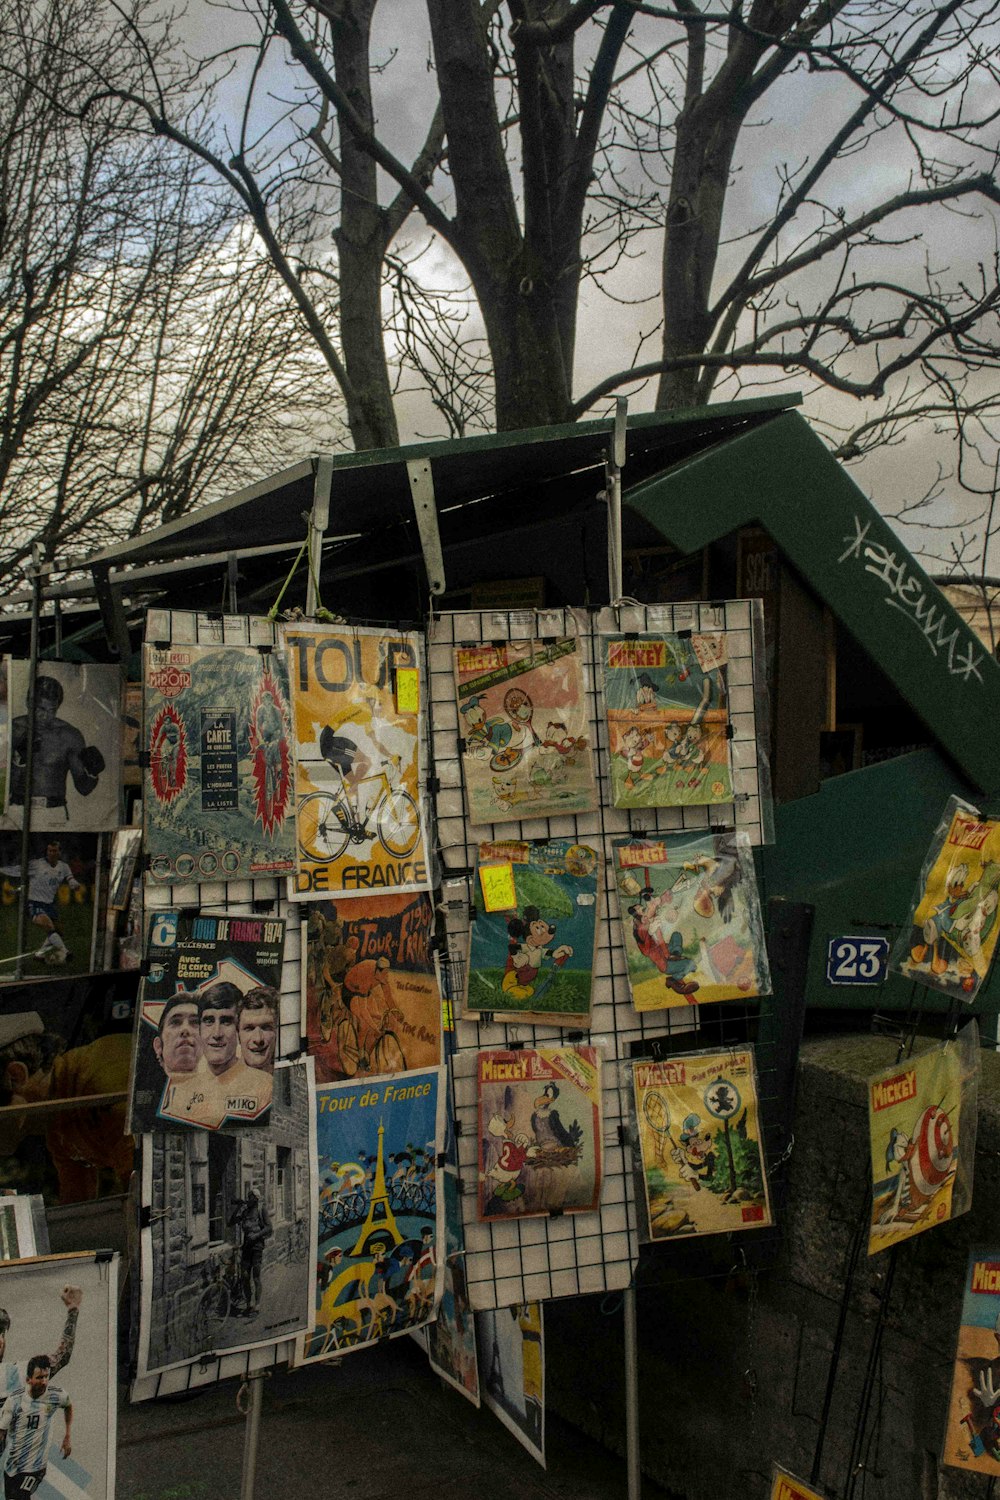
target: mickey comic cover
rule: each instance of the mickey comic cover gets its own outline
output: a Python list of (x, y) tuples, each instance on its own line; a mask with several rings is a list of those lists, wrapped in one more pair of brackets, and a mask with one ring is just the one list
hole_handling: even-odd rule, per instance
[(942, 1460), (948, 1466), (997, 1477), (1000, 1473), (1000, 1246), (972, 1248), (967, 1263), (950, 1401)]

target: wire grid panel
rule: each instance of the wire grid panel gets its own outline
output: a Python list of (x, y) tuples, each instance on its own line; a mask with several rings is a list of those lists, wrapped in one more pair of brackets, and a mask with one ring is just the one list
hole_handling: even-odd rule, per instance
[[(696, 1029), (698, 1007), (640, 1014), (632, 1008), (611, 857), (611, 839), (631, 832), (674, 831), (736, 825), (756, 844), (766, 840), (770, 813), (769, 784), (757, 766), (756, 745), (761, 725), (759, 607), (749, 600), (726, 603), (620, 607), (602, 610), (470, 611), (438, 616), (431, 621), (428, 658), (433, 754), (439, 837), (445, 873), (442, 891), (447, 940), (445, 967), (457, 1013), (453, 1068), (456, 1128), (466, 1246), (466, 1273), (471, 1305), (480, 1311), (526, 1301), (624, 1289), (632, 1279), (638, 1248), (627, 1102), (619, 1089), (617, 1065), (656, 1039)], [(480, 1049), (529, 1047), (578, 1038), (579, 1033), (543, 1025), (497, 1021), (487, 1016), (464, 1017), (459, 1008), (467, 959), (471, 890), (477, 843), (493, 839), (539, 839), (565, 837), (596, 847), (603, 859), (603, 901), (599, 909), (589, 1038), (602, 1055), (604, 1171), (600, 1212), (486, 1222), (478, 1220), (478, 1124), (476, 1057)], [(579, 637), (598, 794), (594, 812), (475, 826), (467, 822), (453, 663), (455, 646), (511, 639), (546, 639), (573, 635)], [(735, 802), (726, 806), (624, 810), (611, 808), (607, 731), (598, 664), (601, 632), (727, 630)]]

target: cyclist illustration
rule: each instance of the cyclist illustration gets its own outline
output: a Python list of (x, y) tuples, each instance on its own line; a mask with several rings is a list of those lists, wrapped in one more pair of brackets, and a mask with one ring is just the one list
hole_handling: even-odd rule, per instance
[(404, 1019), (396, 1003), (388, 977), (389, 959), (381, 957), (355, 963), (346, 973), (343, 984), (344, 995), (356, 1032), (358, 1053), (357, 1070), (379, 1074), (401, 1071), (406, 1067), (405, 1055), (391, 1025)]
[(337, 859), (349, 843), (360, 845), (377, 841), (390, 856), (401, 859), (413, 850), (420, 834), (416, 801), (398, 784), (400, 757), (385, 756), (374, 771), (367, 753), (349, 736), (336, 733), (328, 723), (320, 733), (319, 745), (322, 757), (335, 773), (336, 781), (333, 790), (312, 792), (301, 800), (297, 814), (300, 846), (305, 857), (324, 863)]

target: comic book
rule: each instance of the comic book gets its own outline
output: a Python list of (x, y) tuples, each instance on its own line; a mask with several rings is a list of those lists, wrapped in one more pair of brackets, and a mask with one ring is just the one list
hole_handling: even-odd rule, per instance
[(395, 1073), (441, 1063), (442, 1003), (433, 954), (434, 908), (428, 893), (378, 894), (310, 903), (308, 920), (304, 924), (306, 961), (303, 967), (303, 1030), (309, 1051), (315, 1060), (317, 1082)]
[(296, 1345), (295, 1364), (309, 1364), (415, 1330), (434, 1319), (443, 1284), (444, 1203), (438, 1154), (444, 1136), (445, 1069), (432, 1067), (380, 1079), (317, 1086), (314, 1093), (319, 1192), (317, 1253), (311, 1326)]
[(149, 915), (145, 973), (142, 980), (136, 1024), (129, 1107), (129, 1128), (136, 1134), (178, 1125), (209, 1130), (266, 1124), (271, 1104), (285, 926), (283, 919), (154, 909)]
[(603, 1162), (600, 1056), (594, 1046), (582, 1045), (505, 1051), (480, 1051), (477, 1061), (479, 1143), (479, 1218), (485, 1221), (597, 1210), (600, 1198)]
[(599, 638), (608, 728), (612, 802), (615, 807), (632, 808), (730, 803), (733, 799), (729, 737), (726, 633), (609, 635)]
[[(33, 833), (101, 832), (113, 830), (120, 822), (121, 780), (121, 702), (123, 679), (120, 667), (44, 660), (36, 672), (34, 745), (31, 772), (31, 828)], [(27, 770), (29, 662), (10, 660), (9, 665), (9, 706), (7, 827), (22, 827)]]
[(542, 1467), (546, 1467), (545, 1451), (544, 1332), (543, 1303), (534, 1302), (475, 1314), (476, 1334), (480, 1365), (480, 1386), (483, 1402)]
[(566, 838), (532, 842), (498, 841), (478, 845), (464, 1008), (469, 1014), (494, 1013), (503, 1018), (565, 1026), (588, 1027), (597, 928), (600, 861), (596, 849)]
[(469, 821), (475, 824), (499, 823), (588, 811), (597, 805), (579, 640), (575, 636), (551, 640), (516, 640), (455, 647), (454, 666)]
[(146, 761), (143, 788), (144, 833), (150, 883), (157, 884), (230, 880), (291, 871), (294, 867), (290, 725), (287, 667), (280, 653), (247, 646), (175, 644), (163, 647), (147, 644), (144, 648), (144, 741)]
[(766, 1227), (772, 1219), (759, 1115), (755, 1061), (751, 1048), (676, 1055), (663, 1061), (633, 1060), (629, 1065), (632, 1083), (640, 1221), (645, 1218), (645, 1239), (653, 1241), (731, 1232)]
[(443, 1291), (437, 1317), (426, 1329), (426, 1344), (429, 1362), (436, 1373), (478, 1407), (480, 1399), (475, 1323), (468, 1295), (465, 1270), (465, 1243), (457, 1176), (454, 1169), (446, 1168), (443, 1174), (445, 1213), (445, 1259)]
[(613, 840), (616, 882), (622, 933), (633, 1006), (645, 1011), (745, 998), (770, 993), (770, 977), (748, 835), (741, 833), (676, 835), (660, 838), (626, 838)]
[(970, 1207), (979, 1058), (978, 1033), (975, 1022), (968, 1022), (957, 1038), (889, 1066), (868, 1081), (868, 1096), (872, 1182), (872, 1202), (868, 1254), (873, 1254), (958, 1216)]
[(415, 632), (387, 634), (373, 628), (309, 625), (283, 626), (283, 641), (289, 655), (295, 758), (296, 877), (290, 894), (305, 900), (373, 891), (428, 889), (427, 844), (420, 798), (422, 687), (421, 640)]
[(776, 1466), (773, 1472), (770, 1500), (825, 1500), (823, 1493)]
[(925, 861), (918, 898), (893, 950), (889, 967), (919, 983), (972, 1003), (989, 971), (998, 938), (997, 908), (1000, 897), (1000, 821), (981, 818), (977, 810), (952, 798)]
[[(32, 979), (88, 974), (93, 971), (102, 866), (100, 834), (65, 833), (58, 836), (31, 833), (29, 843), (26, 934), (19, 959), (22, 977)], [(5, 832), (0, 833), (0, 986), (14, 979), (18, 957), (18, 893), (21, 881), (21, 833)]]
[(965, 1277), (963, 1299), (942, 1460), (945, 1465), (992, 1476), (1000, 1475), (1000, 1247), (975, 1247), (970, 1251)]

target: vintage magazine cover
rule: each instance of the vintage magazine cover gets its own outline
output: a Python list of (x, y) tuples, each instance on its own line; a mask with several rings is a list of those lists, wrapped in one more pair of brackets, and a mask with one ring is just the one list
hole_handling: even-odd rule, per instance
[(588, 1027), (597, 929), (600, 860), (595, 848), (566, 838), (541, 841), (498, 841), (478, 845), (464, 1010), (470, 1013), (494, 1013), (504, 1018), (546, 1022), (558, 1026)]
[[(31, 828), (34, 833), (100, 832), (114, 829), (120, 822), (121, 780), (121, 716), (122, 674), (119, 667), (44, 660), (37, 669), (32, 789)], [(10, 718), (7, 823), (9, 827), (22, 827), (27, 757), (29, 663), (11, 660), (9, 664)]]
[(664, 838), (626, 838), (613, 841), (617, 893), (632, 1002), (638, 1012), (745, 998), (770, 993), (770, 978), (752, 857), (746, 833), (671, 835)]
[(997, 909), (1000, 892), (1000, 821), (981, 818), (976, 810), (954, 798), (949, 803), (926, 860), (915, 906), (893, 951), (890, 967), (910, 978), (968, 1002), (973, 1001), (990, 968), (998, 938)]
[(130, 1098), (130, 1128), (136, 1134), (177, 1124), (211, 1130), (267, 1123), (279, 1021), (279, 998), (285, 927), (283, 919), (259, 916), (213, 915), (176, 910), (153, 910), (150, 915), (146, 954), (148, 972), (143, 974), (138, 1007)]
[(635, 1060), (628, 1064), (632, 1082), (641, 1228), (649, 1241), (741, 1231), (770, 1225), (772, 1219), (759, 1117), (756, 1069), (751, 1048), (683, 1054), (661, 1061)]
[(446, 1085), (443, 1067), (402, 1073), (391, 1078), (317, 1086), (314, 1094), (319, 1191), (318, 1246), (310, 1331), (297, 1341), (295, 1363), (311, 1363), (420, 1328), (434, 1318), (443, 1285), (444, 1206), (438, 1153), (443, 1142)]
[(480, 1385), (482, 1400), (541, 1466), (545, 1468), (544, 1324), (542, 1303), (535, 1302), (475, 1314), (475, 1319), (480, 1365)]
[(975, 1146), (979, 1059), (978, 1028), (971, 1020), (954, 1039), (892, 1065), (869, 1080), (868, 1091), (872, 1184), (872, 1204), (868, 1254), (873, 1254), (960, 1215), (970, 1207)]
[(292, 893), (303, 899), (390, 889), (408, 891), (429, 888), (426, 835), (420, 800), (422, 697), (424, 689), (421, 642), (415, 631), (387, 635), (373, 628), (307, 625), (283, 627), (283, 643), (288, 650), (295, 745), (295, 814), (297, 838), (297, 872)]
[(469, 821), (475, 824), (499, 823), (589, 811), (597, 804), (579, 640), (575, 636), (548, 641), (524, 640), (456, 646), (453, 655)]
[(75, 1203), (126, 1192), (133, 1167), (133, 1142), (126, 1132), (126, 1106), (136, 977), (103, 976), (42, 982), (32, 981), (4, 988), (0, 1014), (0, 1186), (43, 1195), (49, 1204)]
[(316, 1160), (311, 1058), (277, 1065), (270, 1118), (265, 1128), (222, 1134), (200, 1131), (155, 1133), (142, 1137), (142, 1213), (138, 1374), (144, 1376), (192, 1362), (202, 1356), (284, 1341), (308, 1327), (315, 1252)]
[(0, 984), (13, 979), (19, 955), (24, 979), (91, 973), (95, 966), (94, 957), (99, 894), (101, 837), (97, 834), (64, 833), (60, 835), (30, 834), (29, 843), (27, 920), (25, 949), (18, 955), (18, 893), (21, 875), (20, 833), (0, 832)]
[(465, 1268), (465, 1246), (458, 1178), (454, 1169), (446, 1166), (443, 1176), (445, 1212), (445, 1257), (443, 1291), (436, 1320), (425, 1329), (428, 1358), (434, 1371), (478, 1407), (480, 1402), (475, 1323), (468, 1295)]
[[(48, 1248), (43, 1199), (38, 1195), (32, 1195), (4, 1192), (0, 1196), (0, 1260), (7, 1261), (27, 1258), (46, 1253)], [(40, 1247), (37, 1243), (37, 1231), (39, 1227), (45, 1229), (45, 1245)]]
[(1000, 1472), (1000, 1247), (975, 1247), (970, 1251), (965, 1278), (963, 1300), (942, 1460), (948, 1466), (996, 1477)]
[(823, 1493), (776, 1466), (773, 1472), (770, 1500), (827, 1500)]
[(600, 1057), (595, 1047), (583, 1045), (506, 1051), (480, 1051), (477, 1066), (479, 1137), (479, 1219), (488, 1221), (550, 1214), (596, 1211), (600, 1197), (603, 1160)]
[(117, 1414), (117, 1343), (118, 1255), (60, 1255), (0, 1267), (0, 1302), (10, 1321), (0, 1340), (0, 1396), (6, 1397), (0, 1410), (0, 1435), (4, 1440), (2, 1462), (7, 1496), (38, 1496), (40, 1500), (114, 1500)]
[(235, 645), (148, 645), (144, 647), (144, 740), (146, 763), (143, 787), (143, 816), (149, 880), (154, 884), (227, 880), (294, 870), (291, 743), (287, 666), (280, 652)]
[(126, 682), (123, 687), (122, 708), (122, 784), (127, 787), (142, 785), (141, 750), (142, 746), (143, 684), (139, 682)]
[(317, 1083), (395, 1073), (441, 1063), (442, 1004), (433, 951), (434, 911), (431, 897), (425, 893), (377, 894), (310, 904), (308, 920), (303, 925), (305, 959), (303, 1033), (315, 1062)]
[(601, 636), (600, 643), (608, 732), (613, 806), (625, 808), (731, 803), (733, 798), (729, 742), (726, 632), (706, 634), (655, 634)]

